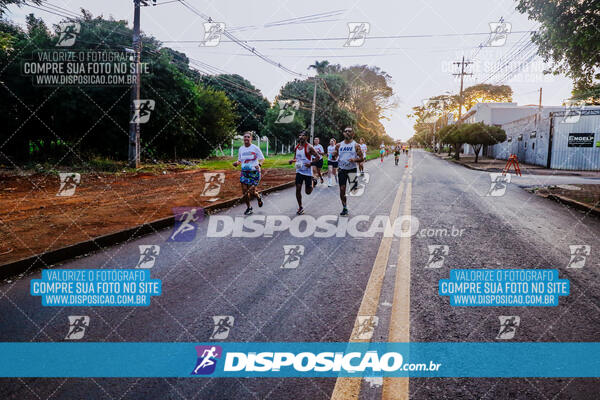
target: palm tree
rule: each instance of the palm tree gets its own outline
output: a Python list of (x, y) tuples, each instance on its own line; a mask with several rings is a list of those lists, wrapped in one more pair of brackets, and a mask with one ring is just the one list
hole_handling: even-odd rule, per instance
[(309, 66), (308, 69), (314, 68), (316, 71), (318, 75), (324, 74), (326, 71), (330, 63), (327, 60), (319, 61), (316, 60), (315, 63)]

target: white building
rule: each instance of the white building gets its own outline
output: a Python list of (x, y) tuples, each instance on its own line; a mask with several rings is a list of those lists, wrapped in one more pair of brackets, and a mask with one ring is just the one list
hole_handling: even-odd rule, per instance
[[(461, 120), (465, 123), (483, 122), (488, 125), (500, 126), (506, 133), (507, 138), (505, 142), (482, 148), (480, 155), (506, 160), (511, 154), (515, 154), (520, 162), (556, 169), (577, 170), (600, 170), (600, 106), (581, 106), (577, 108), (561, 106), (545, 106), (541, 108), (534, 105), (519, 106), (515, 103), (477, 103)], [(465, 154), (474, 154), (472, 146), (464, 145)]]
[[(510, 103), (478, 103), (470, 109), (460, 120), (464, 123), (473, 123), (482, 122), (488, 125), (501, 126), (507, 123), (529, 116), (539, 113), (539, 107), (535, 105), (530, 105), (520, 106), (512, 102)], [(464, 154), (474, 154), (472, 147), (465, 143), (464, 148)], [(481, 148), (480, 155), (485, 155), (485, 149)]]

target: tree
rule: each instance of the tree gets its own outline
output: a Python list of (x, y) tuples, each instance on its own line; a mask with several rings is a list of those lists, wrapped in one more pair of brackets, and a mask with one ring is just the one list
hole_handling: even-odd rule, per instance
[(572, 100), (583, 100), (588, 105), (600, 105), (600, 83), (592, 85), (580, 84), (576, 83), (572, 91)]
[(441, 144), (446, 144), (450, 146), (454, 146), (455, 150), (455, 158), (459, 158), (460, 147), (463, 142), (461, 137), (457, 133), (457, 125), (447, 125), (443, 127), (437, 132), (438, 138), (438, 142)]
[(479, 162), (478, 161), (479, 152), (484, 145), (492, 145), (506, 141), (506, 135), (504, 130), (498, 127), (487, 125), (481, 122), (478, 123), (468, 124), (462, 124), (457, 128), (454, 136), (457, 136), (462, 142), (467, 143), (473, 146), (475, 154), (475, 163)]
[(290, 123), (276, 123), (280, 110), (279, 104), (276, 103), (273, 107), (267, 110), (260, 134), (262, 136), (267, 136), (270, 142), (274, 143), (273, 147), (278, 150), (277, 144), (289, 145), (293, 145), (295, 142), (299, 132), (306, 128), (306, 123), (302, 113), (295, 113), (294, 120)]
[(344, 68), (337, 66), (330, 69), (343, 77), (350, 87), (348, 98), (344, 105), (356, 116), (357, 130), (358, 134), (371, 144), (378, 144), (382, 141), (390, 144), (394, 141), (387, 134), (381, 120), (386, 118), (386, 112), (396, 106), (392, 99), (393, 93), (391, 86), (391, 76), (376, 66), (360, 65)]
[[(354, 126), (356, 123), (356, 116), (344, 106), (348, 102), (350, 88), (345, 79), (339, 75), (333, 74), (322, 75), (317, 86), (316, 101), (315, 126), (315, 136), (328, 141), (331, 137), (341, 140), (341, 133), (344, 127), (349, 126)], [(307, 122), (311, 120), (311, 110), (314, 86), (314, 81), (310, 80), (302, 80), (296, 79), (285, 84), (276, 100), (287, 100), (292, 99), (299, 100), (301, 104), (300, 108), (296, 113), (302, 120)]]
[[(478, 103), (489, 103), (508, 102), (512, 102), (512, 94), (513, 92), (510, 86), (506, 85), (478, 84), (477, 85), (471, 86), (463, 90), (463, 101), (462, 103), (465, 110), (468, 110)], [(460, 96), (457, 95), (452, 103), (452, 108), (456, 107), (457, 112), (460, 101)]]
[(263, 120), (270, 105), (268, 100), (264, 97), (260, 91), (247, 80), (241, 76), (236, 74), (223, 74), (215, 76), (209, 75), (201, 76), (201, 81), (206, 85), (220, 91), (224, 91), (229, 99), (233, 102), (237, 116), (236, 118), (237, 132), (253, 131), (260, 132), (263, 124)]
[(320, 75), (324, 74), (327, 70), (327, 69), (330, 64), (330, 62), (326, 60), (320, 61), (316, 60), (315, 63), (309, 66), (308, 69), (314, 68), (316, 71), (318, 75)]
[[(0, 155), (14, 162), (38, 159), (46, 161), (52, 159), (57, 162), (85, 164), (93, 155), (126, 160), (130, 114), (130, 88), (126, 86), (92, 86), (88, 85), (47, 87), (33, 84), (34, 79), (20, 73), (23, 60), (33, 60), (40, 49), (53, 49), (58, 38), (57, 29), (53, 32), (40, 20), (31, 15), (27, 19), (27, 31), (5, 22), (0, 22), (0, 32), (11, 36), (10, 45), (0, 51), (0, 63), (4, 66), (0, 75), (0, 87), (4, 94), (0, 98), (0, 126)], [(234, 106), (224, 92), (196, 83), (184, 54), (162, 47), (154, 37), (142, 36), (142, 62), (151, 64), (151, 74), (142, 77), (141, 99), (155, 99), (155, 107), (148, 122), (141, 127), (141, 158), (164, 158), (178, 156), (207, 157), (213, 148), (229, 140), (235, 132), (235, 119)], [(68, 49), (75, 53), (91, 51), (123, 51), (133, 33), (126, 22), (95, 17), (84, 11), (78, 21), (82, 26), (74, 45)]]
[[(0, 0), (0, 16), (2, 16), (6, 10), (9, 5), (15, 5), (20, 7), (22, 5), (26, 4), (27, 0)], [(29, 2), (37, 5), (41, 4), (41, 0), (32, 0)]]
[(583, 1), (573, 0), (554, 1), (550, 0), (519, 0), (517, 10), (521, 13), (527, 13), (530, 19), (537, 21), (541, 24), (537, 31), (533, 34), (531, 39), (538, 47), (538, 54), (543, 57), (544, 61), (553, 64), (548, 72), (555, 74), (566, 73), (580, 88), (593, 86), (595, 81), (600, 80), (600, 32), (598, 28), (600, 24), (600, 0)]

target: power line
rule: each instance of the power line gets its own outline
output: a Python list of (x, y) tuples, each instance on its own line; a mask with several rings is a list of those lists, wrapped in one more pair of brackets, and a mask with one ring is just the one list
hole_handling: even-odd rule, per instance
[(488, 81), (493, 77), (502, 72), (505, 67), (509, 66), (512, 61), (518, 58), (524, 52), (529, 52), (532, 47), (533, 46), (534, 46), (532, 42), (529, 42), (524, 45), (510, 56), (506, 61), (502, 64), (491, 74), (482, 82), (484, 83)]
[[(470, 33), (458, 33), (436, 34), (397, 35), (373, 36), (368, 36), (366, 40), (393, 39), (402, 39), (425, 38), (451, 37), (466, 36), (472, 36), (489, 35), (489, 32), (472, 32)], [(243, 43), (264, 42), (296, 42), (319, 41), (347, 41), (348, 37), (322, 37), (320, 38), (292, 38), (270, 39), (254, 39), (244, 40)], [(164, 41), (164, 43), (201, 43), (203, 40), (172, 40), (170, 41)], [(515, 31), (511, 33), (532, 33), (537, 31)], [(238, 42), (235, 40), (221, 40), (221, 43), (226, 42)]]
[[(280, 69), (290, 74), (300, 77), (305, 77), (306, 75), (299, 73), (288, 68), (264, 55), (254, 48), (250, 46), (238, 39), (232, 34), (226, 30), (224, 30), (223, 33), (228, 38), (242, 47), (268, 63), (275, 66)], [(190, 5), (184, 0), (179, 0), (180, 3), (189, 10), (203, 19), (208, 22), (212, 22), (212, 19)]]

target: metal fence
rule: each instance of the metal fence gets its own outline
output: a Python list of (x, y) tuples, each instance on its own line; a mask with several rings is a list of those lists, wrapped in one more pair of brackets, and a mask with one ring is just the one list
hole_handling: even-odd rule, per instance
[(519, 160), (524, 163), (543, 166), (555, 169), (574, 170), (600, 170), (600, 107), (587, 107), (577, 110), (569, 109), (533, 115), (502, 125), (507, 135), (507, 141), (487, 148), (488, 156), (500, 159), (506, 159), (512, 154), (516, 154)]

